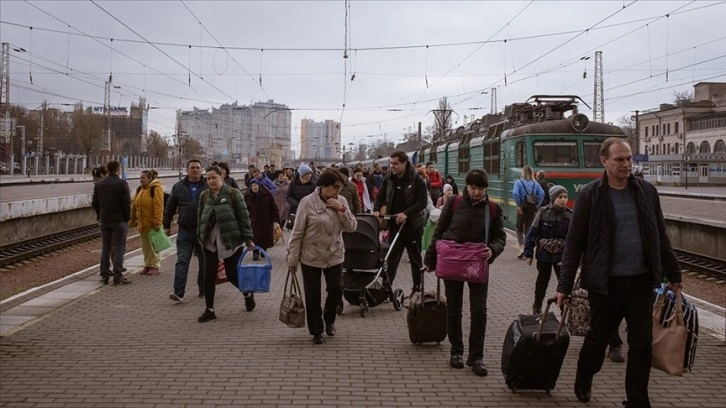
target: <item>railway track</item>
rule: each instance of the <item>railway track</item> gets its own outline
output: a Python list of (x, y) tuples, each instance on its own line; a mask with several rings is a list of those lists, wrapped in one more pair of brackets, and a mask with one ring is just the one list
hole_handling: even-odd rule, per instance
[(722, 281), (726, 281), (726, 261), (709, 257), (694, 253), (677, 249), (674, 249), (678, 260), (684, 270), (685, 269), (704, 274)]
[(79, 243), (100, 237), (100, 227), (96, 224), (85, 226), (60, 232), (53, 234), (0, 247), (0, 267), (5, 267), (14, 264)]

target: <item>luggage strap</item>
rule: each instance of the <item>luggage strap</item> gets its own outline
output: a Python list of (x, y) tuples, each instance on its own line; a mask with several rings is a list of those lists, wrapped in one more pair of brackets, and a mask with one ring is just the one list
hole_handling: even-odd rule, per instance
[[(537, 331), (534, 335), (534, 340), (538, 342), (540, 339), (549, 310), (551, 304), (555, 303), (557, 299), (553, 297), (547, 300), (546, 306), (541, 318), (539, 327)], [(567, 314), (569, 310), (570, 306), (569, 301), (565, 302), (561, 318), (555, 337), (555, 341), (559, 340), (561, 336), (561, 332), (566, 320)]]

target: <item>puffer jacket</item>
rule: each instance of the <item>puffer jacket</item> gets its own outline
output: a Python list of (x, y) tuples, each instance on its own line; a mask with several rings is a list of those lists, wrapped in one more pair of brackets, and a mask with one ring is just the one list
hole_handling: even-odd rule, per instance
[[(205, 242), (211, 230), (210, 221), (211, 214), (214, 212), (216, 220), (225, 248), (232, 249), (253, 241), (253, 234), (248, 211), (243, 197), (240, 191), (225, 184), (214, 199), (210, 190), (206, 190), (200, 198), (198, 214), (197, 237), (198, 241)], [(234, 199), (230, 196), (234, 194)]]
[[(440, 239), (456, 241), (460, 243), (465, 242), (485, 242), (485, 210), (489, 205), (488, 199), (473, 205), (467, 190), (465, 190), (463, 198), (453, 214), (452, 207), (455, 200), (454, 196), (445, 203), (440, 216), (430, 244), (424, 256), (424, 265), (434, 269), (437, 261), (436, 241)], [(506, 245), (506, 234), (503, 227), (502, 208), (496, 204), (496, 214), (490, 214), (490, 222), (487, 246), (491, 249), (492, 255), (487, 262), (491, 264), (503, 251)]]
[[(560, 275), (558, 281), (557, 292), (568, 295), (572, 290), (576, 272), (582, 260), (582, 268), (580, 285), (583, 289), (607, 295), (611, 260), (615, 243), (615, 212), (610, 198), (607, 174), (603, 173), (603, 177), (588, 184), (578, 193), (570, 223), (563, 254)], [(676, 283), (681, 282), (681, 271), (667, 235), (663, 216), (657, 190), (652, 184), (631, 175), (628, 180), (628, 186), (633, 192), (635, 199), (644, 258), (651, 272), (654, 287), (661, 284), (664, 272), (669, 282)]]
[[(536, 260), (543, 262), (547, 262), (560, 263), (572, 212), (569, 208), (559, 208), (551, 204), (539, 209), (529, 230), (526, 239), (524, 250), (524, 256), (531, 259), (535, 256), (534, 252), (536, 246)], [(557, 251), (553, 248), (559, 248)]]
[(326, 206), (320, 195), (320, 188), (316, 188), (314, 192), (301, 199), (296, 214), (295, 222), (288, 245), (287, 262), (289, 267), (296, 267), (299, 263), (318, 268), (326, 268), (340, 264), (344, 261), (345, 248), (341, 232), (355, 232), (357, 225), (357, 220), (351, 212), (347, 202), (343, 196), (336, 197), (345, 207), (346, 211), (342, 213)]
[[(428, 202), (430, 198), (425, 180), (419, 176), (409, 162), (406, 163), (406, 171), (399, 181), (406, 186), (404, 192), (406, 210), (402, 211), (407, 215), (407, 226), (410, 228), (417, 228), (424, 225), (426, 218), (426, 210)], [(396, 183), (393, 179), (396, 175), (389, 173), (383, 180), (381, 190), (376, 199), (374, 206), (374, 211), (380, 211), (383, 206), (387, 206), (387, 212), (392, 215), (392, 201), (394, 194), (394, 190)]]
[(299, 176), (296, 176), (295, 180), (290, 183), (287, 194), (287, 201), (290, 205), (290, 213), (296, 213), (298, 205), (302, 199), (312, 193), (316, 188), (316, 183), (312, 180), (307, 183), (301, 183)]
[(340, 189), (340, 194), (345, 198), (349, 205), (353, 214), (357, 214), (362, 213), (361, 204), (359, 199), (357, 186), (350, 181), (346, 179), (341, 190)]
[[(164, 206), (164, 194), (163, 187), (159, 179), (154, 179), (146, 186), (140, 186), (137, 190), (132, 202), (131, 217), (128, 226), (137, 228), (138, 232), (147, 232), (162, 226)], [(154, 196), (152, 200), (151, 193), (154, 188)]]

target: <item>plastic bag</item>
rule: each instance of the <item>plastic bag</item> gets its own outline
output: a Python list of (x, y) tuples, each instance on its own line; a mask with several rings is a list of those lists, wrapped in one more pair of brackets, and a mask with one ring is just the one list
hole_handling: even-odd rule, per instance
[(163, 229), (158, 228), (150, 231), (149, 234), (149, 239), (155, 252), (159, 253), (167, 249), (171, 248), (173, 244), (171, 240), (165, 233)]

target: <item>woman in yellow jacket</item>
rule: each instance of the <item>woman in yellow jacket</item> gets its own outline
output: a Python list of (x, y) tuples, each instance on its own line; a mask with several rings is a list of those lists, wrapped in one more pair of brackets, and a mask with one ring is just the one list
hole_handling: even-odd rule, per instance
[(137, 188), (136, 193), (132, 201), (131, 218), (129, 222), (129, 227), (136, 227), (141, 237), (142, 250), (144, 257), (144, 268), (141, 274), (152, 275), (159, 274), (160, 262), (160, 256), (154, 250), (149, 237), (150, 231), (162, 227), (164, 196), (163, 186), (158, 178), (158, 174), (156, 170), (143, 170), (140, 175), (140, 181), (141, 185)]

